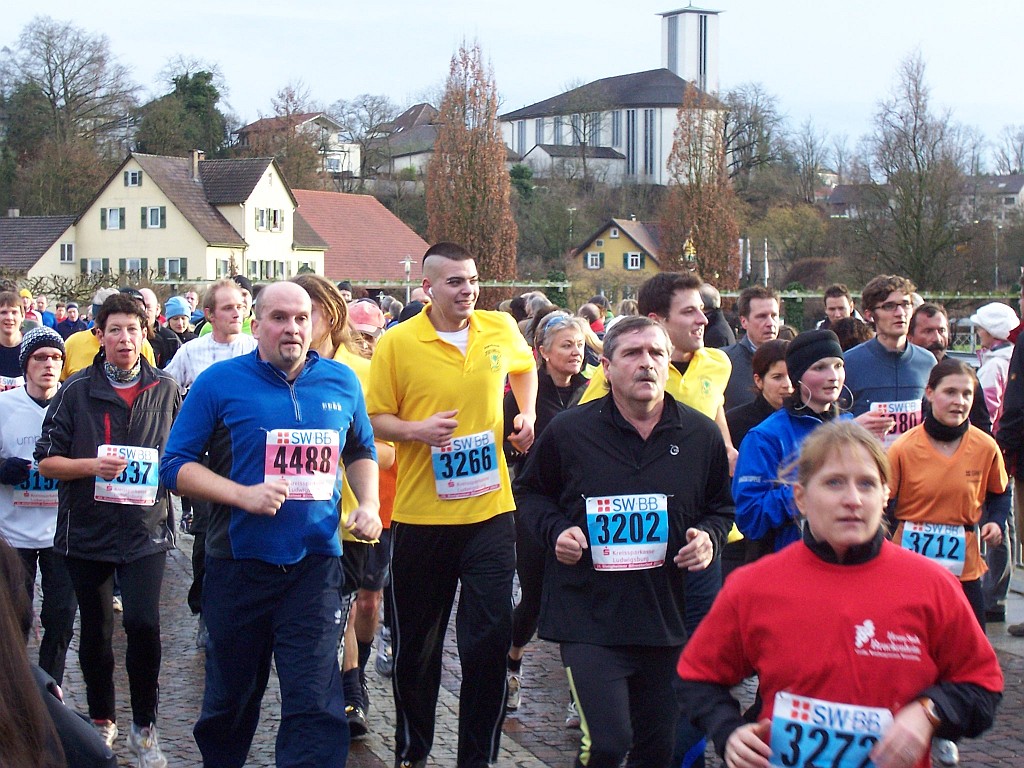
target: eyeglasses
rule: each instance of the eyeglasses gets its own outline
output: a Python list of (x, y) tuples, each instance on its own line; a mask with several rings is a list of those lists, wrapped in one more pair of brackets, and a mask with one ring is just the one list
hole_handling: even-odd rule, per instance
[(36, 362), (43, 363), (50, 361), (54, 361), (59, 362), (63, 361), (63, 355), (59, 353), (35, 353), (30, 356), (31, 359)]
[(568, 326), (575, 324), (575, 318), (570, 314), (562, 312), (553, 312), (542, 320), (541, 330), (545, 333), (557, 326), (562, 325)]
[(890, 313), (895, 312), (898, 308), (902, 308), (905, 313), (910, 313), (913, 307), (912, 303), (908, 300), (903, 302), (887, 302), (877, 305), (876, 304), (876, 309), (880, 309)]

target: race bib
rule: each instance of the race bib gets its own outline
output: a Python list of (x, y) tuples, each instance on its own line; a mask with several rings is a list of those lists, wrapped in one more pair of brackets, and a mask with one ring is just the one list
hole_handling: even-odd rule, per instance
[(288, 498), (295, 500), (330, 500), (333, 496), (337, 480), (340, 451), (340, 436), (338, 430), (317, 430), (279, 429), (269, 431), (267, 435), (265, 459), (265, 483), (283, 477), (288, 481)]
[(15, 486), (13, 492), (13, 505), (28, 507), (49, 507), (56, 508), (58, 504), (57, 480), (50, 478), (46, 478), (39, 474), (34, 465), (27, 480)]
[(97, 448), (97, 457), (116, 456), (125, 459), (128, 463), (126, 468), (116, 477), (109, 481), (97, 476), (95, 483), (94, 497), (95, 501), (129, 505), (150, 506), (155, 503), (159, 484), (158, 469), (159, 454), (156, 449), (134, 446), (102, 445)]
[(893, 715), (888, 709), (842, 704), (780, 692), (775, 697), (771, 729), (770, 747), (773, 753), (769, 764), (783, 768), (866, 768), (873, 765), (869, 757), (871, 750), (893, 723)]
[(879, 402), (872, 403), (870, 411), (876, 413), (893, 418), (895, 423), (893, 429), (884, 437), (883, 444), (888, 448), (901, 435), (922, 422), (922, 401), (918, 400)]
[(614, 496), (586, 498), (587, 523), (594, 569), (610, 571), (651, 569), (662, 566), (666, 557), (668, 534), (667, 496), (663, 494), (638, 494)]
[(901, 546), (931, 559), (958, 577), (962, 575), (965, 566), (966, 548), (966, 531), (962, 525), (952, 525), (921, 522), (904, 522), (902, 527)]
[(13, 389), (19, 388), (24, 386), (24, 377), (22, 376), (13, 377), (5, 376), (0, 376), (0, 391), (7, 391)]
[(437, 495), (439, 499), (446, 500), (461, 499), (483, 495), (500, 489), (500, 475), (496, 445), (493, 432), (486, 431), (475, 434), (453, 438), (449, 445), (442, 448), (431, 446), (431, 457)]

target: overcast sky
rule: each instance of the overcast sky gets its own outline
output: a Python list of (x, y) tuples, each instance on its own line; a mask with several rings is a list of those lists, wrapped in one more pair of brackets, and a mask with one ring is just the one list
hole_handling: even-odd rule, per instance
[[(272, 112), (270, 98), (285, 83), (302, 79), (317, 101), (327, 104), (362, 93), (381, 93), (404, 107), (440, 91), (453, 52), (463, 39), (478, 40), (492, 65), (506, 112), (557, 94), (569, 85), (661, 66), (659, 13), (687, 4), (644, 0), (522, 0), (504, 4), (467, 0), (352, 2), (301, 0), (273, 4), (239, 0), (180, 0), (129, 7), (95, 0), (46, 0), (8, 4), (0, 44), (11, 45), (35, 13), (44, 13), (108, 36), (114, 52), (151, 94), (167, 91), (156, 75), (174, 56), (196, 57), (219, 64), (228, 86), (230, 109), (244, 122)], [(720, 41), (721, 90), (756, 81), (776, 96), (793, 129), (810, 116), (821, 129), (849, 136), (851, 145), (868, 130), (878, 101), (892, 90), (899, 61), (917, 50), (924, 57), (935, 108), (950, 108), (958, 121), (978, 128), (993, 142), (1006, 124), (1024, 124), (1024, 101), (1021, 97), (1020, 35), (1024, 25), (1024, 4), (1017, 0), (981, 0), (971, 4), (949, 0), (863, 0), (849, 3), (832, 0), (726, 0), (695, 5), (721, 10)]]

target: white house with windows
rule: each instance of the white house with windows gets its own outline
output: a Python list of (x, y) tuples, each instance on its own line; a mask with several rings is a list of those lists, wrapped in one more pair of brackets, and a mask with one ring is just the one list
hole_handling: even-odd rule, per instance
[(160, 280), (177, 282), (211, 280), (241, 272), (256, 280), (288, 278), (307, 268), (322, 273), (325, 243), (297, 213), (297, 203), (273, 159), (267, 158), (205, 160), (200, 151), (187, 158), (130, 154), (75, 221), (74, 255), (80, 272), (146, 273)]
[(263, 118), (247, 125), (235, 132), (240, 147), (254, 148), (262, 153), (273, 144), (277, 134), (287, 130), (306, 137), (315, 148), (321, 159), (321, 171), (337, 179), (354, 178), (360, 176), (361, 160), (360, 144), (346, 141), (341, 124), (325, 112), (311, 112)]
[[(600, 158), (595, 167), (608, 175), (608, 182), (649, 183), (663, 185), (669, 182), (667, 164), (673, 143), (678, 109), (688, 100), (718, 106), (717, 100), (707, 95), (718, 91), (718, 11), (689, 7), (662, 14), (662, 68), (599, 79), (569, 91), (500, 116), (503, 139), (512, 151), (523, 157), (552, 156), (551, 150), (534, 151), (536, 147), (566, 147), (578, 160), (571, 167), (582, 170), (585, 153), (600, 150), (622, 156), (621, 172), (610, 156)], [(548, 164), (546, 158), (533, 169), (539, 173), (565, 166), (565, 162)]]
[(79, 271), (76, 246), (75, 216), (21, 216), (15, 208), (4, 218), (0, 218), (0, 267), (16, 272), (23, 272), (29, 277), (41, 277), (57, 275), (73, 278)]

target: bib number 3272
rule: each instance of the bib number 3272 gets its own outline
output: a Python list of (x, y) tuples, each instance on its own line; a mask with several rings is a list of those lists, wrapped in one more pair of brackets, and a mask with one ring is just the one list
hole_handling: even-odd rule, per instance
[(894, 721), (889, 709), (842, 704), (779, 691), (775, 698), (771, 728), (771, 765), (780, 768), (866, 768), (873, 765), (870, 752)]
[(435, 482), (435, 489), (439, 499), (450, 500), (467, 498), (484, 495), (500, 488), (500, 473), (494, 432), (486, 431), (480, 433), (452, 438), (451, 442), (443, 448), (431, 446), (431, 459)]

